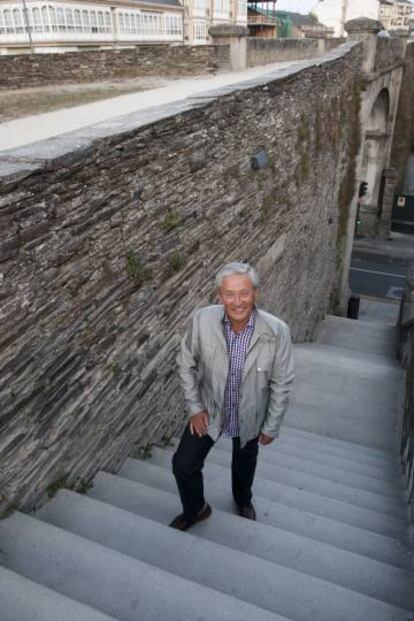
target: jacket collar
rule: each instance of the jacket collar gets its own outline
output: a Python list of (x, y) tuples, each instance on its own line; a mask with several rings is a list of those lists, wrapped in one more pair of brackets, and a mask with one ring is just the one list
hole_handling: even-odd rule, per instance
[[(247, 374), (255, 361), (258, 353), (258, 349), (257, 345), (258, 341), (275, 341), (276, 337), (273, 331), (269, 327), (263, 316), (262, 311), (256, 307), (255, 327), (250, 342), (245, 363), (243, 377)], [(221, 304), (218, 307), (218, 312), (213, 326), (215, 335), (221, 347), (224, 351), (225, 355), (228, 355), (227, 350), (227, 345), (223, 330), (224, 308)]]

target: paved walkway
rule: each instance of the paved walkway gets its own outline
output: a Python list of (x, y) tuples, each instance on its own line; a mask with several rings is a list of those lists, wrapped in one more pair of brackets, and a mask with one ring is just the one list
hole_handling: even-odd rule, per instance
[(8, 150), (67, 133), (117, 117), (185, 99), (190, 96), (197, 96), (208, 92), (214, 89), (237, 84), (280, 70), (299, 68), (312, 61), (305, 60), (274, 63), (237, 72), (229, 72), (216, 75), (182, 79), (178, 79), (160, 88), (119, 96), (88, 104), (8, 121), (0, 124), (0, 152)]

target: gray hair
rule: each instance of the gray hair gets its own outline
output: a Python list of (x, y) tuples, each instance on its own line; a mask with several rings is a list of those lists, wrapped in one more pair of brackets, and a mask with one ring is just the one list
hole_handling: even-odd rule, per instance
[(259, 285), (259, 280), (258, 275), (256, 271), (250, 264), (241, 262), (232, 262), (222, 267), (216, 274), (215, 281), (218, 290), (221, 286), (223, 278), (237, 274), (247, 275), (250, 279), (255, 290)]

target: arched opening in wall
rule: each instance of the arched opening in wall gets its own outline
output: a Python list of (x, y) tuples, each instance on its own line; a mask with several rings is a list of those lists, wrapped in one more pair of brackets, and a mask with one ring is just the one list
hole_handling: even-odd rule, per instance
[(372, 107), (366, 123), (365, 129), (361, 176), (361, 181), (367, 182), (367, 194), (361, 199), (360, 210), (362, 229), (360, 233), (375, 235), (377, 231), (377, 222), (381, 215), (382, 193), (382, 176), (388, 160), (390, 144), (389, 119), (390, 107), (390, 95), (388, 89), (384, 88), (379, 93)]

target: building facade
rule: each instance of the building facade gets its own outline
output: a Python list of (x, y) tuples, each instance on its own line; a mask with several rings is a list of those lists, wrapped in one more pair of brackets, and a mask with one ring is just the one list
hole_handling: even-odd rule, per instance
[(354, 19), (363, 17), (378, 20), (380, 16), (380, 0), (364, 0), (362, 3), (361, 0), (319, 0), (311, 10), (317, 16), (318, 21), (334, 31), (334, 36), (338, 37), (347, 36), (343, 25), (348, 21)]
[(32, 52), (37, 53), (75, 51), (81, 49), (99, 49), (147, 44), (207, 44), (212, 42), (208, 32), (211, 24), (234, 23), (247, 26), (247, 3), (243, 0), (184, 0), (184, 5), (178, 0), (107, 0), (0, 0), (0, 54)]
[(412, 3), (408, 0), (381, 0), (380, 7), (380, 20), (384, 26), (385, 29), (389, 31), (396, 30), (404, 30), (409, 31), (411, 19), (412, 19), (413, 7)]

